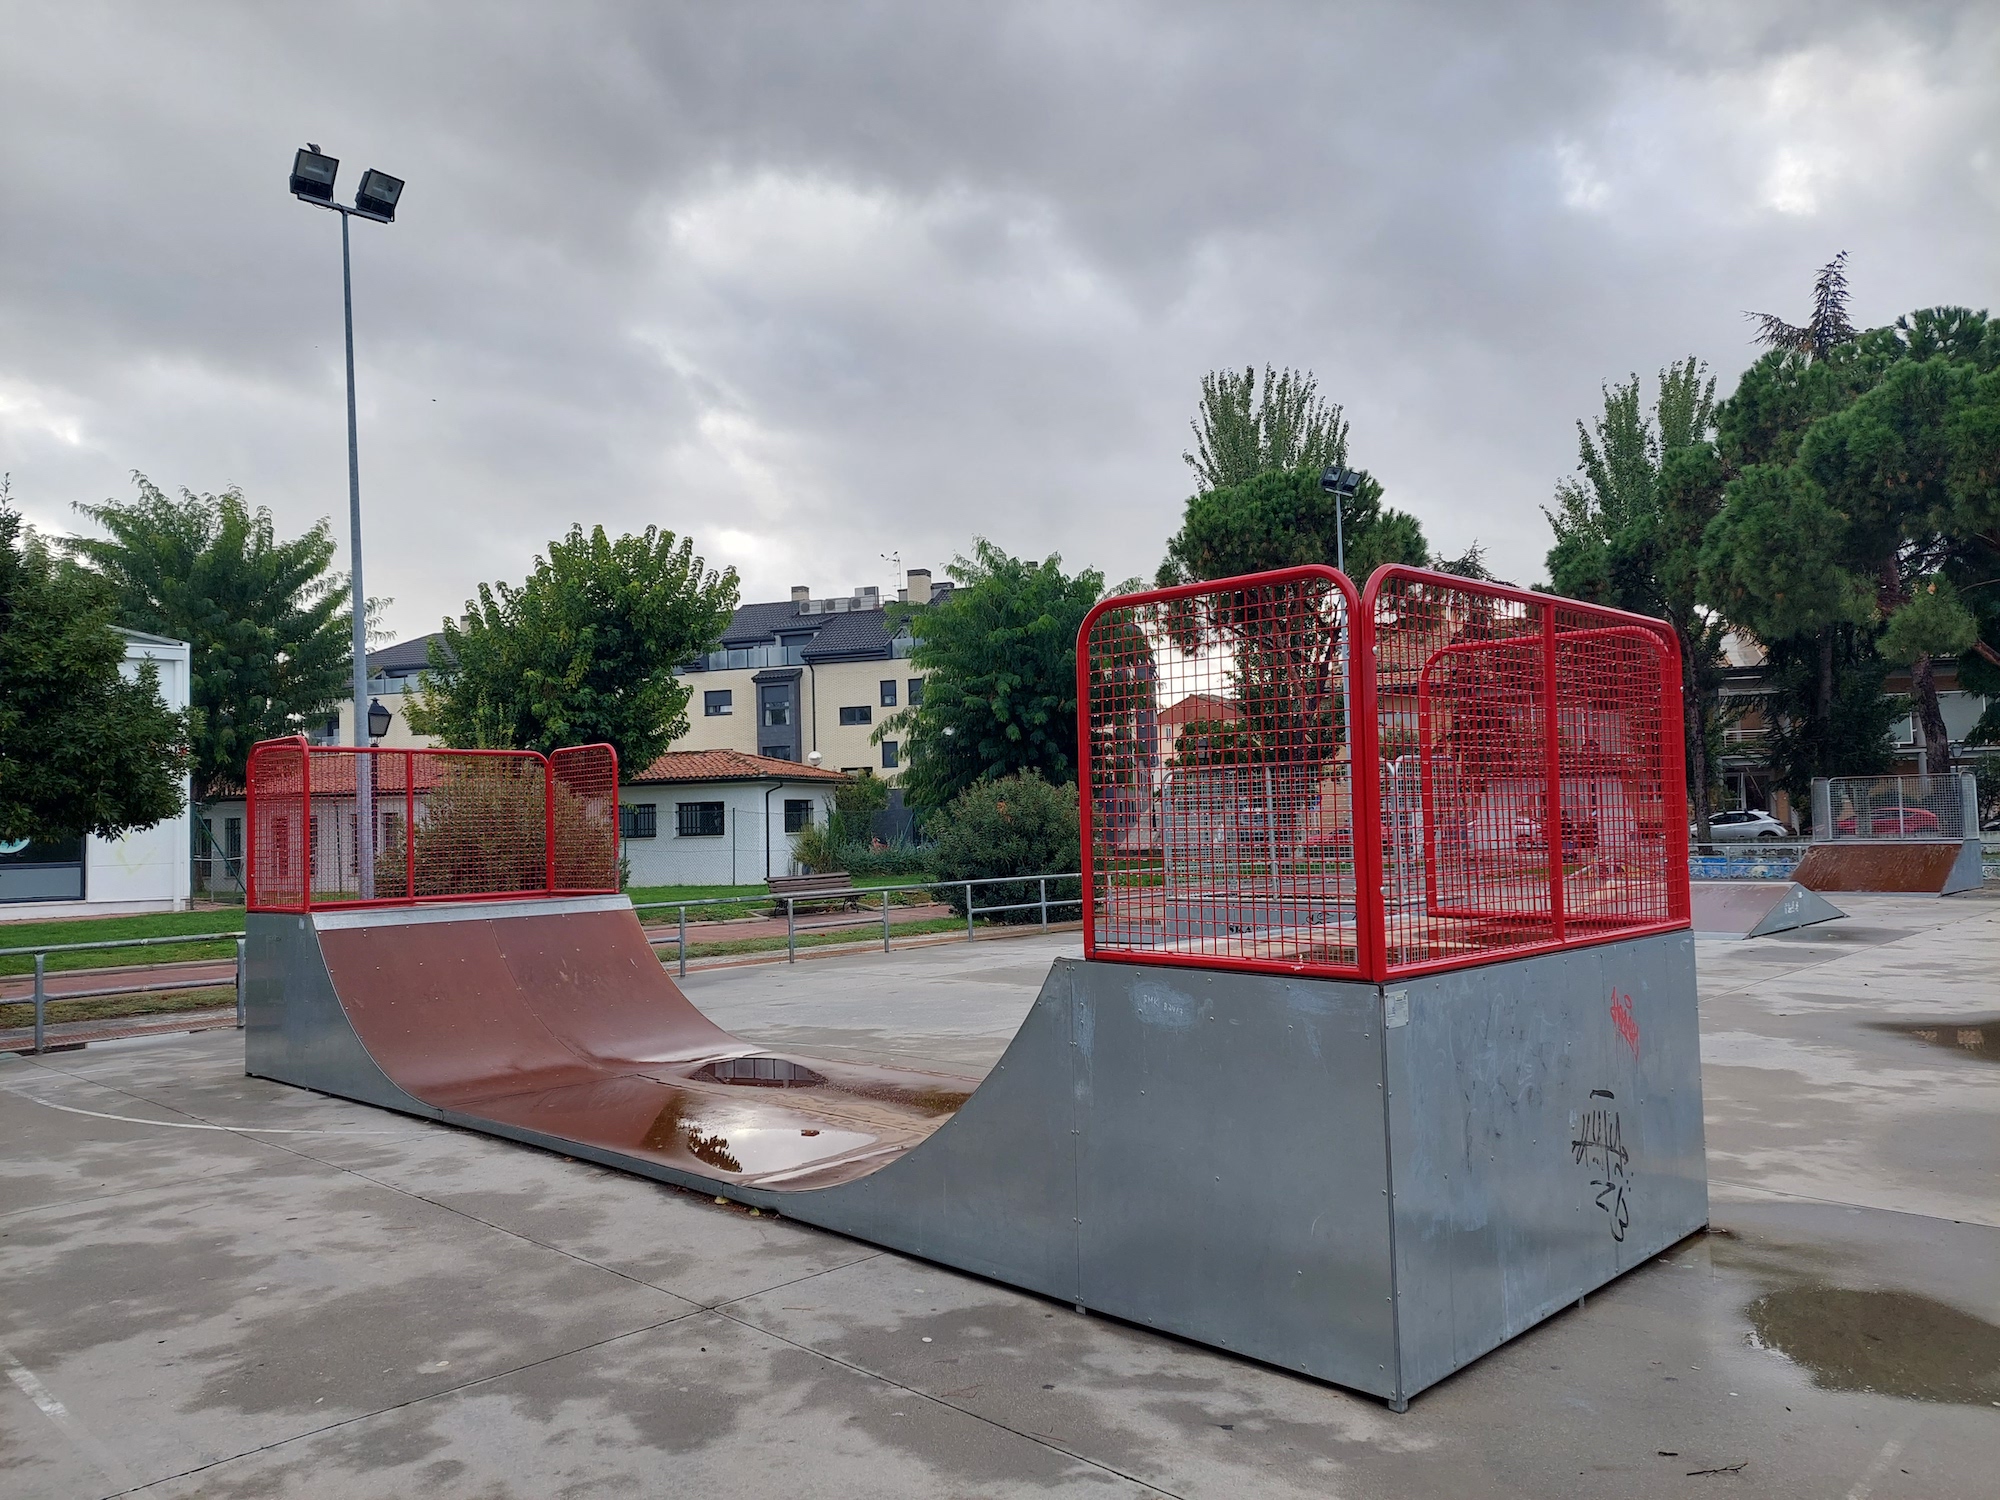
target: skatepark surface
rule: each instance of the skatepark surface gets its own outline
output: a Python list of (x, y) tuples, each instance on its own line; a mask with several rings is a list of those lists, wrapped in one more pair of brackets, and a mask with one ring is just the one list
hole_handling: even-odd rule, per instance
[[(0, 1271), (0, 1490), (11, 1496), (1014, 1495), (1064, 1489), (1139, 1495), (1949, 1496), (1988, 1493), (2000, 1419), (2000, 894), (1954, 897), (1844, 896), (1846, 920), (1752, 940), (1698, 943), (1713, 1232), (1697, 1236), (1437, 1386), (1400, 1417), (1369, 1399), (849, 1240), (531, 1148), (244, 1076), (237, 1033), (146, 1039), (0, 1063)], [(976, 1074), (998, 1060), (1055, 957), (1079, 951), (1070, 934), (694, 973), (684, 987), (713, 1023), (772, 1050)]]

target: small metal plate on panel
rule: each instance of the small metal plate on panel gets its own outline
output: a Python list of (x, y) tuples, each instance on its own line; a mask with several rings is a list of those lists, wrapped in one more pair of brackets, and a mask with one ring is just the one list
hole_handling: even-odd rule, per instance
[(1406, 1026), (1409, 1020), (1409, 1001), (1407, 989), (1397, 988), (1383, 990), (1384, 1027), (1391, 1028)]

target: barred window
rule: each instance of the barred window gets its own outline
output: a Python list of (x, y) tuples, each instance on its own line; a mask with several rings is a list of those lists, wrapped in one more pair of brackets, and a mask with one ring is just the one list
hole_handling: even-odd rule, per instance
[(626, 839), (650, 839), (657, 836), (657, 804), (622, 804), (619, 809), (620, 819), (620, 836)]
[(784, 831), (788, 833), (799, 833), (813, 826), (813, 802), (809, 799), (786, 799), (784, 803)]
[(676, 836), (685, 837), (722, 836), (725, 832), (725, 807), (722, 801), (686, 802), (676, 804)]

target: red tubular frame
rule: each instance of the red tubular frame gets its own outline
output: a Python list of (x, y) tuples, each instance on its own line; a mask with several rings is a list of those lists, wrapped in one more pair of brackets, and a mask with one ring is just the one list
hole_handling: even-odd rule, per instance
[[(1407, 566), (1377, 568), (1359, 597), (1350, 579), (1324, 566), (1308, 566), (1119, 596), (1098, 602), (1081, 623), (1077, 652), (1077, 731), (1085, 955), (1087, 959), (1241, 971), (1355, 977), (1381, 982), (1683, 929), (1689, 925), (1687, 814), (1682, 668), (1679, 638), (1663, 621), (1553, 596)], [(1239, 589), (1272, 586), (1310, 578), (1322, 579), (1337, 588), (1345, 607), (1348, 657), (1343, 704), (1354, 865), (1356, 962), (1351, 965), (1098, 948), (1096, 892), (1096, 800), (1091, 783), (1091, 632), (1104, 613)], [(1550, 842), (1550, 941), (1417, 962), (1390, 961), (1383, 853), (1381, 735), (1376, 618), (1383, 591), (1403, 582), (1426, 583), (1531, 609), (1539, 628), (1510, 638), (1443, 648), (1466, 650), (1536, 642), (1543, 654), (1538, 687), (1543, 708), (1544, 838)], [(1595, 931), (1596, 919), (1570, 920), (1563, 874), (1559, 642), (1609, 635), (1639, 634), (1659, 647), (1660, 779), (1668, 918)], [(1426, 898), (1435, 903), (1435, 824), (1428, 724), (1428, 661), (1419, 673), (1420, 781), (1426, 844)], [(1556, 613), (1566, 605), (1591, 617), (1588, 630), (1559, 630)]]
[[(538, 899), (553, 895), (617, 894), (618, 887), (558, 887), (555, 882), (554, 770), (551, 758), (532, 751), (453, 749), (419, 749), (348, 746), (314, 746), (301, 735), (257, 742), (246, 761), (246, 819), (249, 829), (245, 855), (246, 910), (303, 914), (316, 909), (358, 909), (514, 899)], [(544, 793), (544, 878), (539, 889), (416, 895), (416, 813), (415, 770), (419, 758), (429, 755), (452, 758), (489, 757), (536, 761), (541, 765)], [(311, 763), (314, 755), (397, 756), (403, 759), (405, 775), (405, 895), (315, 903), (313, 896), (312, 799)], [(283, 750), (300, 755), (299, 853), (302, 859), (299, 902), (280, 906), (261, 899), (258, 884), (258, 760)], [(565, 750), (602, 749), (610, 761), (610, 866), (617, 869), (619, 836), (618, 762), (614, 746), (595, 744)]]

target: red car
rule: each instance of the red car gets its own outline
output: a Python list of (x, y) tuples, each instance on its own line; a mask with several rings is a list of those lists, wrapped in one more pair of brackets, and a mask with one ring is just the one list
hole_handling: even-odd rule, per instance
[(1864, 831), (1857, 815), (1851, 814), (1837, 822), (1837, 829), (1840, 834), (1851, 836), (1858, 834), (1888, 837), (1901, 837), (1938, 833), (1941, 827), (1937, 816), (1926, 808), (1875, 808), (1870, 816), (1870, 826)]

